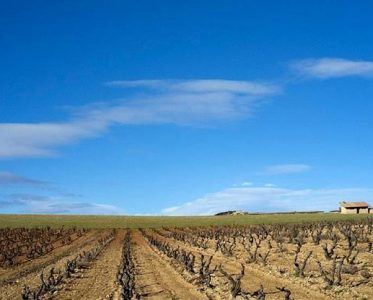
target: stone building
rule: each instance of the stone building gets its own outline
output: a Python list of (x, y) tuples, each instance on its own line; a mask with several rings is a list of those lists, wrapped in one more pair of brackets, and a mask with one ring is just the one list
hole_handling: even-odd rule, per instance
[(346, 202), (344, 201), (340, 203), (340, 212), (344, 214), (366, 214), (373, 213), (373, 208), (370, 208), (368, 203), (364, 202)]

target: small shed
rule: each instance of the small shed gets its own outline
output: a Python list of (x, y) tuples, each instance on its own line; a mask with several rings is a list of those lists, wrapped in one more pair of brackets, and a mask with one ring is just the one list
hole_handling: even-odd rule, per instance
[(344, 201), (340, 203), (340, 212), (343, 214), (368, 214), (373, 212), (372, 208), (370, 208), (368, 203), (364, 202), (346, 202)]

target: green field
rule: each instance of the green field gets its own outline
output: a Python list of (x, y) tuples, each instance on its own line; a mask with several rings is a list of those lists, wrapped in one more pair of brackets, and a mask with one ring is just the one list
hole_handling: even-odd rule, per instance
[(100, 216), (56, 215), (0, 215), (0, 228), (11, 227), (41, 227), (45, 226), (58, 227), (64, 226), (67, 227), (104, 228), (145, 228), (174, 227), (203, 226), (216, 225), (214, 226), (233, 225), (258, 224), (293, 223), (319, 221), (352, 220), (353, 219), (372, 218), (373, 216), (361, 215), (343, 215), (335, 213), (314, 213), (312, 214), (268, 214), (237, 216), (213, 216), (191, 217), (147, 216)]

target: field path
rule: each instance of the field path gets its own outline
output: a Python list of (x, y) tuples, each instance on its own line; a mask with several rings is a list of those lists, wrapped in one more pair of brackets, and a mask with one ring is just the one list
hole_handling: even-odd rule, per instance
[(181, 275), (177, 273), (174, 269), (168, 262), (164, 260), (150, 247), (148, 243), (143, 237), (139, 231), (133, 231), (133, 240), (135, 244), (133, 256), (136, 268), (135, 280), (136, 282), (136, 289), (142, 299), (181, 299), (190, 300), (209, 299), (205, 295), (200, 293), (195, 286), (185, 281)]
[(76, 278), (61, 289), (53, 299), (64, 300), (71, 299), (85, 300), (112, 299), (117, 287), (115, 283), (119, 265), (121, 260), (121, 256), (125, 232), (124, 230), (119, 230), (116, 235), (114, 240), (108, 245), (90, 265), (88, 269), (82, 272), (78, 278)]

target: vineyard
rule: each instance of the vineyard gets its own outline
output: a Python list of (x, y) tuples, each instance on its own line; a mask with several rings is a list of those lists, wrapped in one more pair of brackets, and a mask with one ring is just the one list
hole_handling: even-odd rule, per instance
[(21, 228), (0, 230), (0, 299), (219, 299), (373, 299), (373, 218), (339, 221), (326, 221), (290, 224), (149, 228), (139, 229), (81, 229)]

